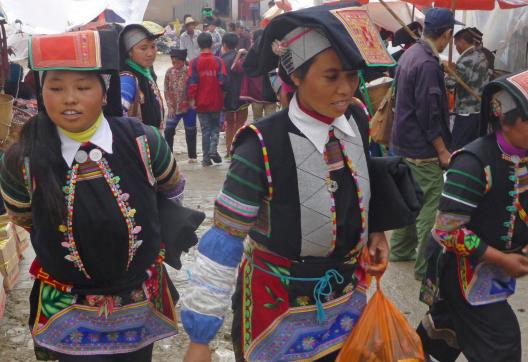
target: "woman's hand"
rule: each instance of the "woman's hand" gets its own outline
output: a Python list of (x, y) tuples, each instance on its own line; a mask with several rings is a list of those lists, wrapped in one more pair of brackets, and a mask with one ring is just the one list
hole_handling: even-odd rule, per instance
[(211, 352), (208, 345), (204, 344), (195, 343), (191, 342), (184, 357), (183, 362), (211, 362)]
[(502, 268), (506, 273), (512, 277), (517, 278), (522, 277), (528, 275), (528, 257), (524, 256), (528, 253), (528, 246), (522, 250), (523, 255), (514, 253), (508, 254), (502, 252), (492, 247), (488, 246), (486, 250), (481, 259), (481, 261), (496, 265)]
[(389, 248), (387, 240), (384, 232), (376, 232), (369, 234), (368, 248), (369, 256), (369, 261), (366, 266), (366, 270), (370, 275), (377, 276), (381, 276), (384, 272), (387, 266), (388, 262)]

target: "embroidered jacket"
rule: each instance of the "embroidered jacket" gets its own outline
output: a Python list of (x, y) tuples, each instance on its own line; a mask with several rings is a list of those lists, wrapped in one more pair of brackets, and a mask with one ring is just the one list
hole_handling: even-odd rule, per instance
[[(6, 168), (3, 159), (0, 167), (0, 185), (8, 212), (17, 224), (31, 228), (31, 240), (40, 264), (45, 271), (58, 281), (72, 285), (74, 292), (90, 293), (95, 289), (98, 294), (108, 294), (136, 286), (147, 277), (145, 272), (158, 255), (161, 243), (159, 223), (156, 216), (156, 190), (166, 193), (168, 197), (181, 197), (184, 183), (171, 152), (157, 129), (142, 125), (131, 118), (110, 118), (108, 123), (112, 132), (113, 142), (113, 154), (103, 153), (101, 165), (89, 160), (81, 164), (74, 162), (71, 169), (65, 162), (59, 170), (53, 170), (64, 182), (65, 195), (71, 195), (71, 211), (62, 225), (54, 225), (48, 221), (46, 207), (42, 195), (45, 191), (32, 181), (29, 163), (24, 164), (22, 172), (16, 173)], [(142, 137), (136, 136), (135, 126), (144, 129)], [(76, 181), (72, 192), (70, 181), (75, 175)], [(85, 149), (88, 154), (95, 147), (91, 145)], [(118, 195), (126, 194), (117, 200)]]
[[(367, 143), (368, 123), (365, 114), (357, 108), (352, 109), (355, 137), (329, 138), (324, 153), (329, 161), (325, 164), (321, 155), (292, 122), (286, 110), (262, 120), (239, 133), (235, 143), (232, 161), (225, 183), (215, 202), (214, 226), (204, 234), (198, 246), (199, 254), (191, 272), (191, 287), (182, 298), (182, 322), (192, 341), (207, 344), (214, 336), (220, 327), (232, 293), (237, 269), (243, 254), (245, 237), (249, 235), (251, 241), (246, 243), (245, 257), (239, 272), (239, 277), (233, 300), (235, 315), (233, 335), (236, 344), (248, 357), (249, 347), (270, 324), (285, 314), (289, 308), (315, 304), (313, 289), (317, 281), (308, 282), (292, 280), (281, 283), (269, 273), (302, 278), (308, 275), (319, 277), (333, 267), (343, 276), (342, 284), (329, 281), (334, 291), (325, 301), (329, 301), (353, 290), (361, 277), (357, 262), (358, 252), (366, 241), (368, 218), (369, 179), (367, 169), (359, 170), (359, 164), (368, 165)], [(317, 348), (299, 355), (307, 358), (318, 350), (324, 355), (325, 347), (317, 341)], [(364, 300), (359, 296), (355, 306), (360, 309)], [(328, 179), (318, 179), (321, 173), (331, 173)], [(348, 148), (348, 141), (355, 143), (354, 148)], [(331, 207), (329, 193), (336, 205)], [(275, 329), (285, 333), (281, 324)], [(341, 146), (345, 147), (349, 162)], [(304, 327), (310, 330), (311, 322)], [(358, 172), (352, 174), (350, 167)], [(332, 229), (335, 233), (332, 241)]]
[[(511, 293), (510, 283), (514, 283), (512, 279), (499, 270), (489, 270), (480, 263), (480, 259), (489, 245), (506, 252), (518, 252), (526, 245), (528, 238), (527, 218), (525, 210), (528, 205), (528, 178), (527, 159), (518, 158), (518, 163), (512, 162), (512, 157), (502, 152), (496, 140), (496, 134), (491, 134), (475, 141), (453, 156), (447, 176), (439, 206), (439, 212), (432, 232), (434, 239), (448, 251), (456, 255), (459, 261), (460, 282), (462, 291), (468, 301), (473, 304), (483, 304), (503, 299)], [(501, 291), (490, 281), (494, 278), (502, 281), (507, 290)]]
[(186, 65), (180, 68), (172, 67), (167, 70), (164, 81), (164, 94), (168, 109), (168, 115), (173, 116), (185, 113), (188, 110), (189, 106), (187, 91), (188, 87), (188, 69)]

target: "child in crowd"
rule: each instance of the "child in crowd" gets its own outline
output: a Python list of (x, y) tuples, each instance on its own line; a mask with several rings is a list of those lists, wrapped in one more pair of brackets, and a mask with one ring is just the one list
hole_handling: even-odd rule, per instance
[(196, 124), (196, 111), (190, 107), (187, 93), (188, 73), (188, 68), (186, 63), (187, 49), (173, 49), (170, 54), (173, 66), (166, 71), (164, 85), (165, 96), (168, 108), (168, 117), (166, 127), (164, 133), (171, 150), (173, 149), (175, 131), (181, 119), (183, 119), (185, 130), (188, 158), (189, 156), (189, 163), (197, 163), (196, 142), (197, 131)]
[(199, 117), (202, 133), (202, 144), (203, 156), (202, 165), (206, 167), (212, 165), (212, 162), (221, 163), (222, 159), (217, 150), (219, 137), (220, 115), (224, 103), (223, 88), (226, 76), (226, 69), (223, 60), (213, 55), (211, 50), (213, 43), (212, 37), (210, 33), (201, 33), (198, 37), (197, 41), (201, 51), (200, 55), (191, 61), (189, 69), (189, 95), (191, 107), (195, 107)]

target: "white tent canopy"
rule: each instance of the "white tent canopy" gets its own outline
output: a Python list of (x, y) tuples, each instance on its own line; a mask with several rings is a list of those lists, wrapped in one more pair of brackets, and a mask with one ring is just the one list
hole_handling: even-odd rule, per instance
[(12, 24), (17, 20), (22, 21), (22, 30), (27, 33), (51, 34), (64, 32), (74, 27), (83, 25), (89, 22), (106, 9), (111, 9), (128, 22), (142, 21), (149, 0), (23, 0), (0, 0), (0, 3), (7, 17), (8, 23)]
[(509, 9), (510, 10), (496, 8), (492, 11), (473, 11), (457, 12), (457, 17), (468, 26), (474, 26), (484, 33), (484, 46), (492, 51), (496, 51), (495, 68), (511, 72), (517, 72), (528, 68), (528, 7)]

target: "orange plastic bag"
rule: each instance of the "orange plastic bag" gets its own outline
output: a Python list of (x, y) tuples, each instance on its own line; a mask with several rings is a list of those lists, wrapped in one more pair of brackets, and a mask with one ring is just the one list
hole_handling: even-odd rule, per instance
[(368, 303), (361, 317), (343, 346), (336, 362), (424, 362), (425, 358), (420, 338), (402, 314), (382, 292), (380, 288), (380, 279), (377, 277), (377, 290)]

